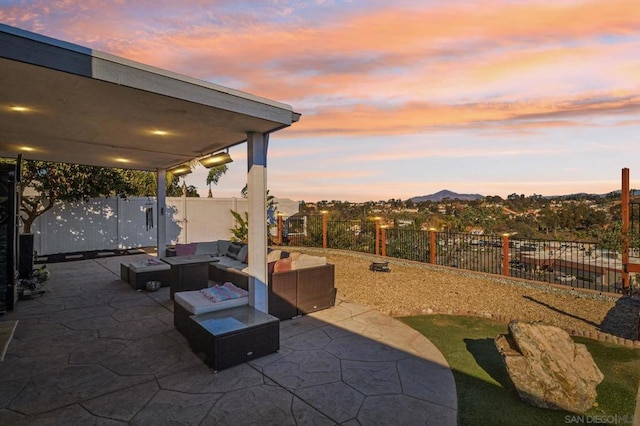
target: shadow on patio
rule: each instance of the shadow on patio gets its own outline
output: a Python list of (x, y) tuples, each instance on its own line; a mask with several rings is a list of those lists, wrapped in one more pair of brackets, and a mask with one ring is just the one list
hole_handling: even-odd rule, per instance
[(49, 265), (52, 275), (43, 297), (18, 303), (14, 311), (5, 315), (0, 320), (19, 320), (15, 336), (0, 367), (0, 424), (358, 424), (456, 424), (457, 400), (454, 378), (445, 360), (435, 346), (415, 330), (370, 308), (344, 302), (331, 309), (280, 323), (280, 352), (214, 374), (189, 348), (186, 339), (173, 328), (173, 305), (166, 287), (155, 293), (137, 292), (119, 279), (119, 265), (123, 258), (113, 257)]

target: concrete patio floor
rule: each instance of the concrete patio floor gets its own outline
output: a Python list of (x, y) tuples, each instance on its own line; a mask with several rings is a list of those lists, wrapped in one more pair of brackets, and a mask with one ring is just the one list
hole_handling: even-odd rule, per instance
[(434, 345), (423, 336), (400, 322), (367, 307), (341, 302), (331, 309), (280, 323), (280, 352), (214, 374), (189, 348), (187, 340), (173, 328), (173, 305), (166, 287), (155, 293), (137, 292), (119, 279), (119, 264), (146, 256), (133, 255), (47, 265), (53, 275), (44, 288), (48, 291), (41, 297), (17, 303), (15, 310), (0, 317), (0, 321), (19, 320), (14, 338), (0, 367), (0, 424), (87, 425), (160, 424), (209, 425), (332, 425), (410, 425), (414, 424), (455, 425), (457, 420), (457, 398), (453, 375), (444, 358)]

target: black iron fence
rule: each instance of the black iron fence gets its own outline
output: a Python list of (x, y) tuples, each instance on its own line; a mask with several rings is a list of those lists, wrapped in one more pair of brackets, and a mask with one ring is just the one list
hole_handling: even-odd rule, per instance
[[(613, 293), (622, 291), (622, 264), (620, 254), (600, 248), (596, 243), (591, 242), (509, 238), (504, 236), (478, 235), (463, 233), (442, 232), (380, 227), (373, 221), (329, 221), (321, 215), (281, 218), (278, 237), (282, 244), (340, 249), (369, 253), (493, 274), (503, 275), (573, 287)], [(631, 287), (637, 286), (636, 281), (631, 279)]]

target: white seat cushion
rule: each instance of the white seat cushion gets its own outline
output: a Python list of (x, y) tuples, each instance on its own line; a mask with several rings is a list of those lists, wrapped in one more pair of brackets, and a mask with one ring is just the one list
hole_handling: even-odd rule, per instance
[(246, 305), (248, 304), (248, 296), (228, 300), (219, 302), (214, 302), (202, 295), (199, 289), (194, 291), (180, 292), (174, 293), (174, 302), (177, 303), (191, 313), (197, 315), (224, 309)]
[(294, 270), (322, 266), (326, 265), (327, 262), (326, 257), (314, 256), (303, 254), (301, 254), (291, 262), (291, 269)]
[(130, 263), (128, 268), (137, 273), (144, 272), (158, 271), (169, 270), (171, 266), (155, 258), (150, 258), (139, 261)]

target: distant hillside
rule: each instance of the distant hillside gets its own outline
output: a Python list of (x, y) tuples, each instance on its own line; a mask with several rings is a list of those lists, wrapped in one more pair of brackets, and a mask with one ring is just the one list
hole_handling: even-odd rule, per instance
[(446, 198), (448, 198), (452, 200), (456, 199), (466, 201), (482, 199), (485, 197), (479, 194), (460, 194), (447, 190), (442, 190), (434, 194), (421, 196), (412, 197), (410, 200), (417, 203), (427, 201), (438, 202)]

